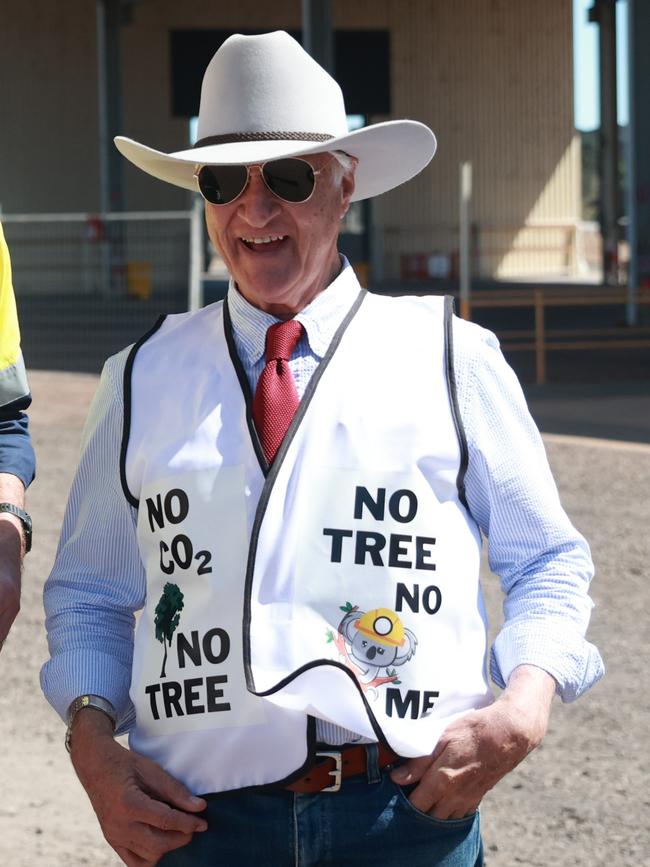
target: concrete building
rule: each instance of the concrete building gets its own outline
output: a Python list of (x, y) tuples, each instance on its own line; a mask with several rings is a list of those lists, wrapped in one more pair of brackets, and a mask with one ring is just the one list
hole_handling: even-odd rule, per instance
[[(533, 274), (572, 274), (575, 270), (575, 227), (580, 218), (580, 171), (578, 143), (574, 132), (572, 97), (572, 0), (453, 0), (332, 0), (332, 21), (336, 39), (345, 41), (347, 92), (358, 80), (366, 81), (352, 108), (369, 122), (410, 116), (428, 123), (438, 135), (439, 151), (431, 165), (415, 180), (373, 202), (370, 247), (376, 277), (389, 279), (454, 264), (458, 249), (459, 163), (471, 160), (473, 171), (474, 274), (491, 277)], [(97, 6), (93, 0), (24, 0), (6, 6), (0, 36), (0, 155), (0, 204), (5, 214), (100, 211), (100, 191)], [(198, 0), (138, 0), (124, 4), (124, 21), (120, 28), (121, 132), (163, 150), (177, 150), (189, 142), (189, 118), (179, 113), (178, 104), (192, 100), (178, 66), (193, 44), (212, 53), (227, 32), (275, 29), (301, 30), (300, 0), (278, 0), (270, 5), (251, 0), (207, 4)], [(190, 195), (148, 178), (125, 162), (123, 170), (123, 205), (126, 210), (188, 209)], [(374, 53), (366, 54), (368, 34), (376, 36)]]

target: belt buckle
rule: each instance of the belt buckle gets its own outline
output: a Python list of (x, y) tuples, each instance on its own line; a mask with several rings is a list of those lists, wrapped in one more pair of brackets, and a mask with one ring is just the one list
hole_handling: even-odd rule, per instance
[(315, 753), (316, 757), (331, 758), (335, 763), (335, 768), (327, 773), (334, 779), (333, 785), (322, 789), (321, 792), (337, 792), (341, 789), (342, 775), (342, 755), (340, 751), (318, 751)]

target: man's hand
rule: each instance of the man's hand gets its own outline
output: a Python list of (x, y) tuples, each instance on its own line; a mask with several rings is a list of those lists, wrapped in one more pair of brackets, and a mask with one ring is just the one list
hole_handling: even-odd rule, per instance
[(195, 832), (208, 829), (205, 820), (192, 814), (205, 810), (206, 802), (194, 796), (181, 784), (154, 762), (123, 747), (114, 740), (111, 721), (100, 711), (87, 708), (77, 712), (71, 734), (71, 756), (74, 767), (95, 811), (106, 839), (128, 867), (153, 867), (166, 852), (187, 845)]
[(415, 807), (441, 820), (463, 817), (476, 810), (485, 793), (518, 764), (541, 742), (546, 732), (555, 682), (547, 673), (533, 666), (520, 666), (513, 671), (507, 688), (499, 699), (489, 707), (469, 713), (450, 724), (441, 737), (432, 755), (410, 760), (392, 772), (391, 778), (401, 786), (420, 782), (409, 797)]
[[(19, 518), (3, 511), (0, 515), (0, 650), (20, 609), (21, 575), (21, 564), (24, 550), (22, 525)], [(18, 478), (9, 473), (0, 473), (0, 502), (10, 502), (22, 509), (24, 505), (24, 486)]]

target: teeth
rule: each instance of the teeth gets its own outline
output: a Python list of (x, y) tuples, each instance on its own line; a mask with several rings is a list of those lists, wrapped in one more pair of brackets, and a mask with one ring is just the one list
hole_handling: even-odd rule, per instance
[(271, 235), (259, 238), (247, 237), (242, 236), (241, 240), (248, 243), (257, 244), (266, 244), (270, 243), (274, 241), (282, 240), (287, 236), (279, 235)]

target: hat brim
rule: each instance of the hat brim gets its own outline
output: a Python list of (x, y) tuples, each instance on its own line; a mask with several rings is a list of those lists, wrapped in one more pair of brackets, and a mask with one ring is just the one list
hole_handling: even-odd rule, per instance
[(115, 137), (114, 142), (121, 154), (140, 169), (161, 180), (192, 191), (198, 191), (194, 172), (196, 164), (232, 164), (257, 163), (272, 159), (341, 150), (357, 158), (358, 162), (355, 177), (355, 191), (351, 201), (358, 201), (379, 195), (411, 179), (429, 163), (436, 151), (436, 139), (429, 127), (416, 121), (398, 120), (389, 121), (366, 127), (316, 145), (312, 142), (296, 140), (270, 140), (239, 142), (205, 146), (167, 154), (122, 136)]

